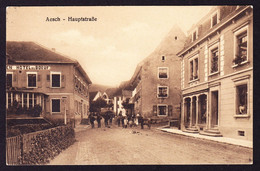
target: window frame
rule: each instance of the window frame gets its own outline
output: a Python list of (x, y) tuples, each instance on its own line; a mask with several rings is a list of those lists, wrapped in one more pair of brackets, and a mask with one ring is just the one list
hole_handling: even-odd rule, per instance
[[(218, 24), (220, 21), (220, 11), (219, 10), (215, 11), (213, 14), (212, 12), (211, 19), (211, 28)], [(213, 18), (216, 14), (217, 16), (217, 22), (214, 26), (213, 23)]]
[[(159, 85), (157, 87), (157, 98), (168, 98), (169, 96), (169, 87), (167, 86), (163, 86)], [(159, 89), (161, 88), (165, 88), (166, 87), (167, 89), (167, 96), (165, 97), (159, 97)]]
[[(51, 108), (51, 114), (60, 114), (61, 112), (61, 98), (51, 98), (51, 99), (50, 102), (51, 100), (50, 106), (51, 104), (50, 110)], [(53, 105), (53, 100), (59, 100), (60, 102), (60, 107), (59, 112), (53, 112), (53, 107), (52, 109)]]
[[(250, 85), (249, 83), (250, 75), (248, 75), (238, 78), (233, 79), (234, 83), (234, 117), (238, 117), (236, 118), (243, 117), (249, 117), (250, 115), (250, 105), (249, 107), (250, 103), (249, 104), (250, 96), (250, 92), (249, 94)], [(238, 101), (237, 96), (238, 96), (237, 91), (237, 87), (243, 85), (247, 85), (247, 110), (246, 114), (238, 114), (237, 109), (238, 106), (237, 101)]]
[[(192, 33), (192, 42), (196, 41), (198, 38), (198, 28), (197, 28), (193, 30)], [(196, 31), (196, 36), (194, 40), (194, 34)]]
[[(208, 53), (209, 59), (208, 57), (209, 63), (208, 61), (209, 65), (209, 70), (208, 68), (209, 72), (209, 76), (217, 74), (220, 72), (220, 48), (219, 41), (215, 43), (208, 48)], [(214, 72), (211, 72), (212, 62), (212, 51), (216, 49), (218, 49), (218, 70)]]
[[(162, 117), (167, 117), (168, 115), (168, 105), (166, 104), (158, 104), (157, 107), (157, 116)], [(165, 108), (166, 114), (164, 115), (160, 115), (160, 112), (159, 107), (161, 106), (165, 106)]]
[[(61, 79), (62, 75), (61, 72), (52, 72), (54, 71), (50, 72), (50, 87), (53, 88), (61, 88), (62, 86), (61, 87), (62, 82), (61, 84)], [(52, 75), (60, 75), (60, 86), (58, 87), (53, 87), (52, 84), (52, 77), (53, 79)]]
[[(167, 67), (158, 67), (158, 79), (169, 79), (169, 68)], [(167, 69), (167, 77), (165, 78), (160, 78), (160, 69)]]
[[(6, 72), (6, 78), (7, 80), (7, 75), (12, 75), (11, 86), (12, 87), (13, 87), (13, 83), (14, 79), (13, 76), (13, 72)], [(6, 83), (6, 88), (7, 86), (7, 81)]]
[[(38, 73), (36, 72), (26, 72), (27, 80), (27, 88), (37, 88), (37, 83)], [(29, 87), (29, 80), (28, 75), (30, 74), (35, 74), (36, 75), (35, 82), (35, 87)]]
[[(235, 59), (238, 54), (238, 37), (244, 33), (246, 32), (247, 36), (247, 59), (239, 64), (243, 64), (248, 62), (249, 54), (249, 23), (246, 23), (242, 25), (233, 31), (234, 35), (234, 52), (233, 59)], [(233, 67), (238, 66), (238, 64), (233, 63)]]
[[(189, 82), (191, 82), (195, 81), (199, 79), (199, 54), (197, 54), (189, 58), (188, 62), (190, 63), (188, 63), (189, 69)], [(193, 72), (194, 74), (194, 70), (195, 62), (194, 62), (197, 58), (198, 60), (197, 74), (197, 78), (193, 79), (191, 79), (191, 61), (193, 61)], [(193, 73), (192, 75), (194, 75)]]

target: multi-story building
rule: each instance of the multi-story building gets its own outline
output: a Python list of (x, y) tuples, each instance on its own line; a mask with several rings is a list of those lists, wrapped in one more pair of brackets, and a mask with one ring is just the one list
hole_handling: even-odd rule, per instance
[(62, 119), (66, 118), (69, 122), (73, 120), (77, 122), (87, 116), (89, 108), (89, 85), (91, 82), (88, 76), (81, 66), (77, 61), (59, 54), (53, 50), (50, 50), (33, 42), (7, 42), (6, 82), (6, 111), (14, 105), (14, 102), (18, 103), (18, 107), (22, 109), (29, 109), (34, 108), (35, 105), (40, 105), (42, 108), (42, 112), (41, 116), (51, 119)]
[(202, 134), (213, 136), (223, 136), (248, 140), (252, 140), (253, 106), (253, 11), (251, 6), (219, 6), (213, 8), (208, 14), (192, 27), (186, 41), (184, 48), (177, 55), (182, 59), (181, 68), (182, 106), (182, 130), (190, 132), (198, 132)]
[(157, 117), (163, 118), (172, 117), (178, 119), (180, 114), (179, 110), (181, 99), (180, 74), (181, 69), (180, 64), (181, 61), (176, 54), (183, 48), (186, 37), (182, 30), (178, 26), (174, 26), (165, 38), (155, 50), (147, 57), (141, 62), (137, 66), (134, 74), (130, 80), (128, 85), (125, 89), (132, 90), (132, 96), (130, 102), (134, 104), (134, 110), (135, 114), (139, 113), (145, 117), (150, 117), (148, 118)]

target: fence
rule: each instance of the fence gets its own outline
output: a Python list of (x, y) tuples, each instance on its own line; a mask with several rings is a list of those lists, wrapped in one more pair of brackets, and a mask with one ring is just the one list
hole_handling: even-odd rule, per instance
[(19, 158), (21, 158), (21, 136), (15, 136), (17, 137), (6, 138), (6, 163), (10, 165), (20, 164), (19, 163)]
[(14, 137), (6, 138), (6, 164), (9, 165), (14, 165), (21, 164), (19, 160), (20, 159), (21, 159), (24, 152), (27, 152), (31, 150), (32, 146), (31, 147), (32, 139), (34, 138), (39, 134), (45, 132), (50, 132), (55, 129), (61, 128), (62, 130), (62, 134), (64, 134), (66, 126), (61, 126), (57, 127), (45, 130), (24, 134), (23, 135)]

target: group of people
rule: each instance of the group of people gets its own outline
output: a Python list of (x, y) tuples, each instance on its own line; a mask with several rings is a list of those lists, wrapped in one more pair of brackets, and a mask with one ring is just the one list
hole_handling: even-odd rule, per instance
[(141, 125), (141, 129), (143, 129), (144, 122), (144, 118), (140, 115), (139, 114), (135, 115), (134, 114), (132, 115), (122, 115), (121, 111), (117, 117), (117, 121), (118, 127), (120, 127), (120, 123), (121, 123), (123, 128), (127, 128), (128, 124), (130, 127), (134, 126), (138, 126), (139, 124)]
[[(116, 121), (119, 128), (120, 126), (120, 122), (123, 128), (127, 128), (127, 126), (131, 127), (141, 125), (141, 129), (145, 128), (144, 127), (144, 118), (140, 115), (139, 114), (135, 115), (122, 115), (122, 113), (121, 111), (117, 117), (116, 116)], [(106, 113), (102, 115), (98, 112), (91, 112), (89, 116), (89, 120), (92, 128), (94, 128), (94, 123), (96, 120), (98, 124), (98, 128), (101, 128), (101, 121), (103, 117), (104, 119), (105, 127), (111, 128), (108, 126), (112, 124), (113, 117), (114, 119), (114, 114), (111, 112), (106, 112)]]
[(98, 128), (101, 128), (101, 122), (102, 118), (104, 118), (105, 126), (106, 127), (110, 127), (109, 125), (109, 121), (111, 125), (112, 124), (112, 120), (114, 116), (115, 115), (111, 112), (107, 112), (103, 115), (102, 115), (98, 112), (91, 112), (89, 116), (89, 120), (92, 127), (93, 128), (94, 128), (94, 124), (95, 120), (96, 120), (98, 124)]

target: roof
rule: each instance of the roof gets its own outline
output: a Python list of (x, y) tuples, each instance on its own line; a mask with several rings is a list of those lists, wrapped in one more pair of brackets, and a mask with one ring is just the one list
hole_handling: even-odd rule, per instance
[(90, 79), (82, 67), (78, 62), (77, 60), (73, 59), (70, 58), (64, 55), (62, 55), (34, 42), (30, 42), (20, 41), (21, 42), (13, 41), (7, 41), (6, 46), (6, 54), (8, 57), (8, 61), (12, 61), (12, 63), (35, 63), (54, 64), (52, 63), (59, 64), (73, 64), (80, 72), (85, 77), (86, 81), (90, 84), (92, 83)]
[[(220, 9), (223, 16), (221, 16), (221, 21), (217, 24), (211, 28), (211, 27), (206, 29), (205, 31), (205, 28), (202, 28), (201, 33), (199, 33), (199, 37), (193, 42), (191, 42), (191, 35), (187, 37), (186, 42), (187, 42), (184, 47), (181, 51), (176, 54), (179, 56), (180, 56), (187, 52), (190, 49), (195, 46), (199, 43), (204, 40), (209, 36), (217, 31), (222, 27), (228, 23), (232, 19), (236, 17), (241, 13), (248, 9), (250, 7), (246, 6), (241, 6), (238, 8), (235, 7), (237, 6), (220, 6), (222, 7), (217, 7)], [(193, 26), (193, 28), (196, 26), (200, 26), (200, 28), (204, 26), (205, 23), (199, 23), (205, 21), (205, 17), (203, 17), (200, 21)], [(217, 8), (213, 8), (206, 17), (210, 16), (210, 12), (211, 14)]]
[(10, 57), (13, 60), (20, 63), (20, 62), (38, 63), (36, 62), (43, 63), (76, 63), (77, 61), (64, 56), (57, 53), (33, 42), (25, 42), (7, 41), (6, 47), (6, 51), (7, 53)]
[(98, 91), (94, 91), (96, 92), (89, 92), (89, 100), (92, 101), (95, 97), (97, 95)]

